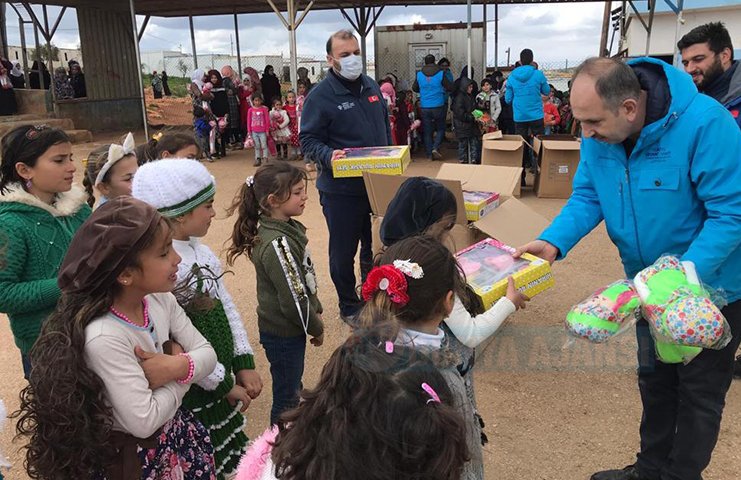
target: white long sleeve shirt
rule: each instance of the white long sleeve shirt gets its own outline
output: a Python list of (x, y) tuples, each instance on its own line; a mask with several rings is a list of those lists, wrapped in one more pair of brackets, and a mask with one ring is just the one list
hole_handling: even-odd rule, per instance
[(149, 437), (174, 416), (190, 386), (173, 381), (152, 391), (133, 349), (137, 346), (148, 352), (163, 353), (162, 344), (168, 340), (176, 341), (190, 355), (195, 367), (193, 382), (198, 381), (213, 371), (216, 364), (216, 352), (192, 324), (171, 293), (160, 293), (146, 296), (150, 322), (147, 328), (128, 323), (109, 313), (92, 321), (85, 329), (85, 360), (90, 369), (100, 377), (105, 387), (105, 395), (113, 410), (113, 429), (127, 433), (139, 438)]
[(508, 298), (503, 297), (494, 304), (490, 309), (483, 313), (474, 317), (467, 311), (459, 297), (456, 295), (453, 309), (449, 317), (444, 320), (449, 329), (461, 343), (470, 348), (475, 348), (485, 340), (496, 332), (507, 318), (517, 310), (515, 306)]

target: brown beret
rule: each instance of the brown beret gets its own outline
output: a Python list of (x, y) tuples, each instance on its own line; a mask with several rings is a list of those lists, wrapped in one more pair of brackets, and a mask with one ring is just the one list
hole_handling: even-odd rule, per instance
[(79, 229), (73, 238), (59, 271), (58, 284), (61, 290), (66, 293), (76, 293), (91, 292), (100, 287), (111, 288), (105, 284), (105, 280), (119, 275), (127, 265), (131, 265), (145, 244), (150, 241), (163, 217), (152, 207), (146, 203), (128, 196), (124, 196), (110, 200), (94, 211)]

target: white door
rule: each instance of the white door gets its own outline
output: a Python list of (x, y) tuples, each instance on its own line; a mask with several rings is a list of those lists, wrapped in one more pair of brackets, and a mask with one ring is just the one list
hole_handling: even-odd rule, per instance
[(420, 70), (424, 65), (424, 59), (426, 55), (431, 54), (435, 56), (436, 62), (445, 56), (446, 48), (446, 43), (439, 43), (437, 44), (410, 44), (409, 56), (410, 68), (410, 77), (415, 80), (416, 76), (416, 72)]

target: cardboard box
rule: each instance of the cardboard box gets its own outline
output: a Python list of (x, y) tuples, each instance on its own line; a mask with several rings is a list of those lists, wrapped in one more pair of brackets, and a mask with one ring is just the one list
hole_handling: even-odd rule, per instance
[(469, 286), (479, 299), (484, 309), (488, 310), (498, 300), (506, 294), (509, 276), (513, 277), (517, 289), (530, 298), (552, 287), (554, 283), (549, 262), (526, 253), (519, 259), (512, 258), (515, 249), (489, 237), (459, 252), (456, 256), (465, 274)]
[[(443, 163), (433, 178), (448, 188), (457, 199), (458, 209), (456, 224), (449, 233), (448, 240), (450, 250), (455, 253), (487, 237), (495, 238), (506, 244), (518, 246), (533, 240), (549, 225), (549, 221), (528, 207), (512, 195), (521, 178), (522, 168), (453, 164)], [(365, 172), (363, 176), (373, 214), (372, 227), (374, 253), (378, 253), (382, 247), (379, 234), (381, 222), (388, 206), (401, 185), (408, 177), (383, 175)], [(479, 220), (470, 224), (466, 217), (463, 189), (473, 191), (490, 191), (500, 193), (499, 206)]]
[(463, 192), (467, 221), (478, 221), (489, 213), (499, 205), (499, 194), (494, 192), (468, 191), (464, 190)]
[(538, 155), (538, 161), (539, 167), (535, 182), (535, 191), (538, 197), (545, 198), (570, 198), (573, 180), (580, 160), (580, 148), (581, 144), (576, 137), (560, 134), (562, 135), (543, 135), (534, 139), (534, 148)]
[(523, 138), (519, 135), (502, 135), (501, 132), (486, 133), (482, 138), (482, 165), (489, 165), (513, 167), (517, 168), (522, 166), (523, 147), (524, 149)]
[(401, 175), (406, 169), (411, 161), (410, 150), (408, 146), (386, 146), (384, 147), (371, 147), (351, 148), (345, 149), (346, 157), (341, 159), (334, 160), (332, 163), (334, 178), (361, 177), (365, 171), (389, 175)]

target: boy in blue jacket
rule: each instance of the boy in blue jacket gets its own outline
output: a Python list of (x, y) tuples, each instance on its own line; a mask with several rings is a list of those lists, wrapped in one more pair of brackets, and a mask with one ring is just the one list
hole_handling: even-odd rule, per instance
[(741, 340), (741, 134), (730, 113), (714, 100), (699, 93), (688, 75), (659, 60), (644, 57), (625, 63), (613, 59), (595, 58), (585, 61), (574, 74), (571, 97), (574, 117), (581, 122), (583, 134), (581, 161), (574, 179), (572, 195), (559, 215), (537, 240), (518, 249), (518, 253), (527, 251), (553, 262), (561, 258), (604, 219), (611, 240), (618, 248), (627, 277), (631, 278), (666, 252), (681, 255), (682, 259), (694, 262), (701, 281), (724, 294), (729, 304), (722, 310), (734, 333), (732, 342), (722, 350), (704, 350), (688, 364), (667, 364), (657, 360), (646, 320), (640, 320), (637, 326), (639, 353), (639, 387), (643, 406), (640, 453), (634, 466), (596, 473), (591, 480), (698, 480), (709, 463), (718, 436), (725, 397), (732, 379), (734, 354)]

